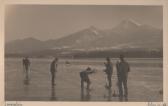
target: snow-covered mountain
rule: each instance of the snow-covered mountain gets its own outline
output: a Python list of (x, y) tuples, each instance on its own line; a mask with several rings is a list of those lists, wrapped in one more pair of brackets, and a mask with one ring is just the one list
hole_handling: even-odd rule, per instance
[(90, 27), (74, 33), (69, 35), (69, 36), (64, 37), (60, 39), (54, 40), (51, 42), (47, 42), (49, 43), (55, 47), (61, 47), (65, 48), (63, 47), (72, 48), (80, 48), (82, 46), (90, 44), (92, 42), (96, 41), (96, 40), (101, 38), (104, 37), (105, 33), (105, 32), (102, 31), (93, 26), (90, 26)]
[(163, 33), (161, 29), (158, 29), (148, 25), (143, 25), (139, 24), (136, 22), (132, 20), (125, 20), (123, 21), (115, 27), (111, 29), (105, 31), (107, 34), (108, 35), (101, 39), (96, 41), (94, 44), (95, 46), (100, 47), (102, 46), (118, 48), (162, 48), (163, 40)]
[(84, 50), (82, 51), (89, 50), (104, 50), (111, 49), (109, 50), (116, 49), (131, 49), (129, 48), (136, 49), (140, 48), (155, 49), (162, 48), (163, 40), (163, 33), (161, 29), (158, 29), (148, 25), (142, 25), (134, 21), (129, 19), (130, 20), (124, 20), (119, 23), (116, 27), (109, 29), (105, 30), (101, 30), (93, 26), (71, 34), (66, 36), (59, 39), (45, 41), (41, 41), (33, 38), (29, 38), (20, 40), (16, 40), (6, 44), (5, 47), (6, 53), (16, 53), (31, 52), (38, 51), (63, 49), (78, 50)]

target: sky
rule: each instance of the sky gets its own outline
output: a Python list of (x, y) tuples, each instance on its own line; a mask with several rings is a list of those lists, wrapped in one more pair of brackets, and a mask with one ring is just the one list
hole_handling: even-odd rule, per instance
[(95, 26), (96, 28), (103, 29), (111, 29), (121, 22), (122, 21), (126, 19), (130, 19), (135, 21), (140, 24), (145, 24), (153, 26), (153, 27), (162, 28), (163, 24), (163, 13), (162, 6), (156, 6), (130, 5), (7, 5), (5, 9), (5, 41), (7, 42), (18, 39), (22, 39), (30, 37), (33, 37), (42, 40), (57, 39), (86, 28), (87, 28), (91, 26)]

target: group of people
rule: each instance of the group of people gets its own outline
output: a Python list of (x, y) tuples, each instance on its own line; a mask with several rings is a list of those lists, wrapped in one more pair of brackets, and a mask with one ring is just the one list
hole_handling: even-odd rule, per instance
[[(116, 66), (118, 81), (117, 83), (119, 94), (120, 95), (118, 95), (121, 101), (123, 100), (123, 98), (124, 96), (126, 101), (128, 97), (127, 81), (128, 75), (129, 70), (130, 72), (130, 67), (128, 63), (124, 58), (124, 55), (120, 55), (119, 57), (120, 59), (121, 60), (117, 61)], [(109, 83), (105, 85), (106, 88), (110, 90), (111, 90), (112, 84), (112, 79), (113, 69), (113, 65), (109, 57), (107, 57), (106, 60), (107, 61), (103, 64), (105, 65), (105, 69), (104, 71), (106, 74), (108, 82)], [(90, 89), (90, 86), (91, 82), (89, 78), (89, 75), (96, 72), (94, 71), (96, 70), (92, 70), (89, 66), (87, 69), (81, 72), (80, 71), (81, 85), (81, 89), (83, 89), (84, 87), (84, 83), (88, 84), (87, 85), (87, 87), (85, 88), (89, 89)], [(123, 92), (124, 89), (124, 94)]]
[[(120, 100), (122, 100), (124, 96), (126, 100), (128, 96), (127, 82), (128, 74), (128, 73), (130, 70), (130, 68), (128, 62), (126, 62), (125, 58), (124, 60), (124, 55), (120, 55), (119, 57), (119, 61), (117, 61), (116, 66), (118, 81), (117, 84), (119, 93), (118, 97), (119, 95)], [(83, 93), (84, 87), (85, 82), (87, 85), (86, 84), (86, 89), (87, 91), (91, 90), (90, 87), (91, 82), (89, 76), (91, 74), (96, 72), (96, 70), (94, 70), (89, 67), (88, 68), (83, 71), (82, 71), (79, 73), (81, 81), (81, 89)], [(106, 83), (105, 87), (110, 90), (111, 90), (112, 86), (112, 79), (113, 69), (113, 65), (109, 57), (107, 57), (106, 60), (105, 64), (104, 62), (105, 68), (105, 70), (103, 70), (105, 73), (107, 77), (108, 84)], [(51, 80), (51, 85), (54, 86), (55, 84), (55, 79), (57, 70), (58, 62), (58, 58), (53, 58), (55, 59), (51, 62), (50, 66)], [(29, 78), (28, 77), (30, 62), (28, 58), (27, 57), (23, 59), (23, 66), (25, 70), (26, 74), (26, 80), (27, 78), (26, 82)], [(124, 89), (124, 94), (123, 92)], [(27, 82), (26, 84), (28, 84)]]

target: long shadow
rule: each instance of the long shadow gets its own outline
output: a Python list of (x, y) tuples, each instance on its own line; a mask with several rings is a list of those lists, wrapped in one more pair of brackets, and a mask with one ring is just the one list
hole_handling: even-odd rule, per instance
[(112, 92), (111, 88), (109, 89), (108, 90), (108, 95), (107, 100), (110, 101), (111, 101), (112, 97)]
[(111, 88), (105, 90), (107, 90), (107, 95), (104, 95), (104, 98), (108, 100), (106, 101), (111, 101), (112, 99), (112, 92)]
[(25, 96), (27, 97), (29, 94), (29, 86), (25, 84), (23, 87), (24, 87)]
[(53, 101), (57, 101), (56, 93), (55, 90), (55, 86), (53, 84), (51, 87), (51, 95), (50, 100)]
[(81, 88), (81, 101), (90, 101), (91, 99), (90, 90), (88, 89), (86, 89), (86, 93), (84, 92), (84, 88)]
[(119, 95), (118, 100), (121, 102), (127, 102), (128, 101), (128, 97), (120, 96)]
[(30, 84), (30, 80), (27, 74), (24, 80), (24, 84), (26, 85), (29, 85)]
[(107, 93), (108, 91), (107, 95), (103, 95), (105, 96), (103, 97), (107, 99), (107, 101), (112, 101), (112, 97), (115, 97), (113, 98), (117, 97), (120, 102), (127, 101), (128, 101), (128, 97), (123, 96), (119, 96), (119, 94), (116, 94), (118, 93), (114, 91), (113, 93), (111, 89), (107, 89)]

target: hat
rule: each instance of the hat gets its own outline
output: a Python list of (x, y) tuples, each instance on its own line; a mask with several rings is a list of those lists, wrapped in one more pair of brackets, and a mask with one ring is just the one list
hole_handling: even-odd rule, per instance
[(119, 57), (121, 58), (124, 58), (124, 55), (122, 54), (121, 53)]
[(106, 57), (106, 61), (107, 59), (109, 62), (110, 58), (111, 57)]
[(56, 58), (55, 56), (55, 60), (58, 60), (57, 56)]
[(85, 70), (91, 70), (91, 68), (89, 67)]

